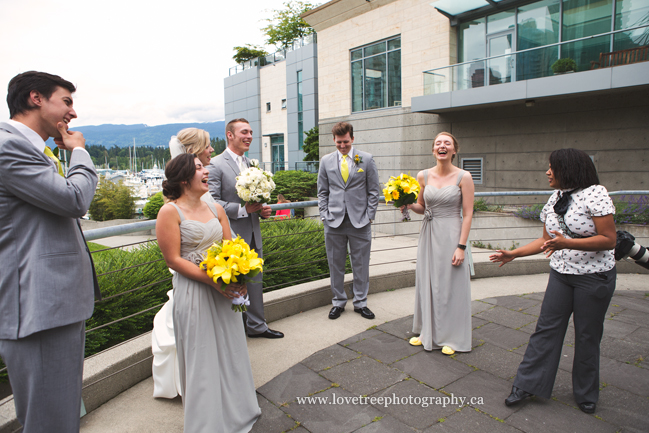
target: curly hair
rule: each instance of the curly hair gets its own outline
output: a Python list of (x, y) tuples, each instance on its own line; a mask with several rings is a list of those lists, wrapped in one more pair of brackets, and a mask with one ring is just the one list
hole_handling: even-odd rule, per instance
[(165, 172), (166, 180), (162, 182), (163, 195), (170, 200), (176, 200), (183, 194), (183, 183), (189, 182), (196, 173), (195, 156), (192, 154), (182, 154), (170, 160), (166, 165)]
[(559, 149), (552, 152), (549, 158), (550, 167), (555, 178), (558, 182), (560, 189), (586, 188), (590, 186), (599, 184), (599, 180), (596, 168), (590, 157), (582, 150), (570, 148)]

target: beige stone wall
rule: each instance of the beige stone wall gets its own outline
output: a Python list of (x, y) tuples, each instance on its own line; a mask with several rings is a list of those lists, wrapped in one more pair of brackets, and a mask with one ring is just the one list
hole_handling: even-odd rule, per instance
[(402, 105), (406, 107), (411, 106), (411, 97), (423, 95), (423, 71), (448, 65), (455, 60), (455, 36), (448, 19), (436, 11), (429, 0), (398, 0), (319, 31), (318, 35), (319, 91), (319, 101), (320, 119), (327, 119), (351, 114), (351, 82), (350, 49), (372, 43), (392, 36), (401, 35), (402, 87)]
[[(286, 62), (280, 62), (263, 67), (260, 71), (260, 111), (262, 135), (262, 147), (263, 162), (271, 162), (271, 147), (269, 134), (284, 134), (284, 141), (285, 161), (288, 160), (287, 131), (287, 109), (281, 109), (281, 103), (282, 99), (287, 99), (286, 90)], [(266, 112), (266, 103), (271, 102), (271, 112)]]

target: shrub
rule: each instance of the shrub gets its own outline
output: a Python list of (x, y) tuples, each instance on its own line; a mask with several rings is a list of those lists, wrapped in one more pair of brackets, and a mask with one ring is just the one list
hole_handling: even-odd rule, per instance
[(162, 197), (162, 192), (158, 192), (150, 198), (143, 208), (143, 213), (147, 218), (152, 219), (156, 219), (160, 209), (164, 204), (163, 195)]
[(531, 219), (535, 220), (540, 221), (540, 214), (542, 210), (545, 205), (544, 203), (538, 203), (533, 205), (521, 207), (514, 213), (515, 216), (520, 217), (526, 219)]
[[(168, 300), (166, 294), (172, 287), (170, 274), (157, 243), (151, 242), (129, 251), (114, 249), (94, 253), (93, 257), (103, 300), (96, 303), (93, 315), (85, 324), (88, 330), (156, 306)], [(86, 357), (152, 329), (154, 316), (160, 308), (155, 308), (150, 311), (94, 331), (88, 333), (86, 337)], [(133, 293), (111, 298), (112, 296), (130, 291)]]
[[(264, 291), (272, 291), (291, 285), (325, 278), (329, 277), (329, 269), (325, 251), (323, 226), (317, 221), (309, 219), (288, 219), (263, 222), (261, 226), (264, 252)], [(346, 273), (352, 269), (347, 258)]]
[(559, 59), (551, 65), (551, 68), (555, 74), (560, 73), (564, 73), (568, 71), (577, 71), (577, 64), (573, 59), (569, 58), (563, 58)]
[(636, 198), (633, 196), (627, 199), (627, 196), (621, 196), (619, 199), (615, 198), (614, 203), (616, 211), (614, 218), (616, 224), (641, 224), (646, 225), (649, 221), (649, 196), (640, 196)]
[[(273, 177), (276, 187), (271, 196), (271, 203), (276, 203), (278, 194), (283, 194), (285, 198), (293, 202), (304, 201), (308, 201), (310, 197), (315, 197), (317, 193), (317, 174), (291, 170), (289, 171), (279, 171), (275, 173)], [(296, 209), (296, 216), (303, 216), (304, 212), (303, 209)]]
[(474, 211), (497, 212), (498, 212), (502, 211), (503, 207), (499, 205), (490, 205), (486, 200), (482, 198), (477, 198), (479, 199), (474, 200), (474, 205), (473, 207)]

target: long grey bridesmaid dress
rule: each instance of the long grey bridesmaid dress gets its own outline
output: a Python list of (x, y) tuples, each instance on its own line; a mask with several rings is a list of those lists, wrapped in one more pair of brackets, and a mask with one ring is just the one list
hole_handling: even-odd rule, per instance
[[(174, 296), (173, 318), (184, 410), (184, 433), (218, 433), (249, 432), (261, 413), (257, 401), (241, 314), (231, 310), (231, 301), (220, 294), (212, 287), (185, 277), (176, 271), (173, 278)], [(202, 260), (202, 256), (213, 243), (221, 240), (223, 235), (221, 225), (216, 217), (205, 223), (186, 219), (178, 207), (173, 202), (181, 218), (181, 257), (198, 265)], [(214, 205), (207, 203), (212, 212), (217, 215)]]
[[(439, 189), (427, 184), (424, 190), (425, 213), (419, 239), (417, 258), (415, 306), (413, 324), (413, 332), (419, 334), (425, 350), (429, 351), (447, 346), (459, 352), (471, 352), (471, 311), (470, 272), (468, 256), (460, 266), (452, 266), (452, 258), (459, 242), (462, 222), (462, 194), (459, 184), (465, 171), (461, 171), (455, 185), (450, 185)], [(428, 170), (424, 170), (424, 177), (428, 183)]]

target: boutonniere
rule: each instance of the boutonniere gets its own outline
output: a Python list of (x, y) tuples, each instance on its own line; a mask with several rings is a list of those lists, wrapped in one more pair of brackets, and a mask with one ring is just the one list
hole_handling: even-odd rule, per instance
[(365, 171), (361, 168), (360, 170), (359, 168), (357, 172), (360, 173), (364, 172)]
[(259, 168), (259, 160), (255, 159), (250, 159), (249, 164), (250, 162), (250, 167)]
[(357, 153), (354, 157), (354, 162), (357, 164), (362, 163), (362, 157), (358, 154)]

